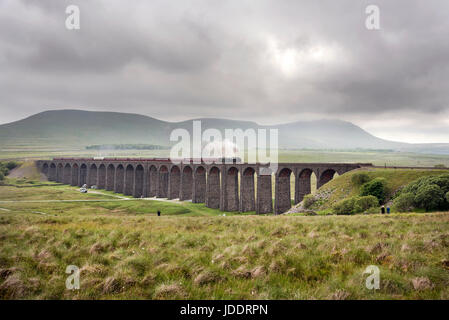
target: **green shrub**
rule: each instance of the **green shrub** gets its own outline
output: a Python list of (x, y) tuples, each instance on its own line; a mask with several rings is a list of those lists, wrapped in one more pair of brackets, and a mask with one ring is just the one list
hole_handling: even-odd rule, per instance
[(449, 191), (448, 191), (445, 196), (447, 202), (449, 203)]
[[(405, 197), (407, 197), (410, 202), (410, 193), (413, 197), (413, 206), (416, 208), (425, 209), (426, 211), (433, 210), (447, 210), (449, 207), (449, 200), (446, 195), (449, 191), (449, 174), (443, 174), (443, 175), (423, 177), (412, 182), (407, 185), (396, 195), (395, 204), (401, 202), (405, 202)], [(409, 194), (408, 196), (402, 196), (405, 194)]]
[(356, 197), (354, 204), (354, 207), (355, 213), (365, 212), (367, 210), (371, 208), (377, 207), (379, 205), (379, 201), (378, 200), (375, 196), (370, 195), (368, 196)]
[(366, 212), (368, 209), (372, 208), (377, 207), (379, 203), (377, 197), (371, 196), (363, 196), (361, 197), (357, 196), (342, 200), (337, 203), (333, 206), (333, 213), (338, 215), (351, 214)]
[(307, 209), (309, 208), (315, 203), (315, 199), (313, 195), (311, 194), (306, 195), (303, 199), (303, 207)]
[(3, 181), (5, 176), (4, 175), (1, 171), (0, 173), (0, 181)]
[(423, 177), (416, 180), (410, 183), (400, 191), (404, 193), (410, 192), (414, 194), (417, 194), (419, 188), (420, 188), (427, 185), (434, 184), (439, 186), (442, 190), (445, 193), (449, 191), (449, 174), (442, 174), (444, 175), (433, 176)]
[(11, 170), (17, 167), (19, 163), (15, 161), (9, 161), (5, 163), (5, 167), (9, 170)]
[(6, 176), (10, 173), (8, 172), (18, 166), (19, 163), (15, 161), (3, 161), (5, 162), (0, 162), (0, 173), (4, 176)]
[(359, 186), (360, 186), (369, 181), (370, 181), (370, 178), (368, 174), (360, 172), (361, 173), (356, 173), (352, 175), (351, 180), (354, 185)]
[(394, 206), (398, 211), (402, 211), (404, 212), (409, 211), (413, 209), (415, 205), (414, 202), (415, 195), (412, 193), (408, 192), (406, 193), (402, 193), (397, 197), (395, 198), (393, 202)]
[(425, 211), (440, 209), (444, 201), (444, 193), (438, 185), (434, 184), (428, 184), (430, 185), (425, 185), (419, 188), (417, 193), (415, 196), (415, 203), (421, 208), (427, 209)]
[(350, 197), (352, 198), (345, 199), (338, 202), (332, 207), (333, 213), (339, 215), (343, 215), (348, 214), (346, 215), (354, 214), (354, 208), (355, 198), (357, 197)]
[(375, 179), (362, 185), (360, 195), (363, 196), (370, 196), (368, 195), (374, 196), (378, 199), (379, 203), (384, 203), (386, 199), (387, 195), (386, 181), (385, 178), (375, 178)]
[(380, 210), (378, 205), (375, 206), (377, 207), (373, 207), (369, 208), (362, 213), (366, 214), (376, 214), (380, 213)]

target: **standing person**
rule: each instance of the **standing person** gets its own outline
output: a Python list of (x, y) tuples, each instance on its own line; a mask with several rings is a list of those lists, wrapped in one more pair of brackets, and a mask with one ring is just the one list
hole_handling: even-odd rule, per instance
[(385, 214), (385, 208), (383, 204), (381, 207), (381, 214)]
[(157, 213), (158, 216), (162, 215), (161, 214), (160, 210), (158, 210)]
[(388, 215), (389, 213), (390, 215), (390, 208), (388, 205), (386, 210), (388, 211), (386, 211)]

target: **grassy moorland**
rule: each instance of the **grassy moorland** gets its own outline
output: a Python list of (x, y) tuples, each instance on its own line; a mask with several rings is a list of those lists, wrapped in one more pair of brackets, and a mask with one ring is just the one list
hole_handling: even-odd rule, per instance
[[(221, 216), (221, 212), (190, 203), (147, 200), (123, 200), (112, 194), (79, 194), (75, 188), (46, 182), (41, 186), (22, 180), (8, 179), (9, 186), (0, 186), (0, 299), (173, 299), (406, 299), (449, 299), (449, 213), (417, 213), (382, 215), (334, 216), (303, 217), (299, 216), (277, 216), (233, 215)], [(380, 267), (380, 290), (366, 290), (364, 270), (369, 264)], [(81, 290), (73, 291), (65, 289), (67, 265), (77, 265), (80, 269)], [(158, 218), (154, 212), (161, 207), (164, 216)], [(42, 202), (5, 202), (10, 200), (35, 201)], [(66, 198), (73, 202), (57, 202)], [(96, 200), (79, 202), (72, 200)]]
[[(445, 155), (401, 152), (388, 151), (362, 150), (350, 150), (346, 151), (340, 150), (293, 150), (279, 149), (279, 162), (349, 162), (370, 163), (381, 166), (385, 165), (390, 166), (427, 166), (432, 167), (436, 165), (444, 165), (449, 168), (449, 156)], [(77, 146), (55, 147), (52, 145), (45, 146), (39, 145), (34, 146), (26, 144), (9, 146), (0, 144), (0, 160), (4, 160), (49, 159), (55, 157), (92, 157), (96, 156), (113, 157), (169, 157), (169, 150), (90, 150)]]
[(8, 179), (6, 184), (0, 187), (0, 208), (17, 212), (28, 213), (35, 211), (39, 211), (49, 215), (66, 214), (82, 214), (86, 212), (90, 212), (100, 214), (114, 213), (127, 214), (142, 214), (155, 215), (158, 210), (162, 211), (166, 215), (202, 216), (223, 214), (218, 210), (211, 209), (204, 206), (204, 204), (197, 204), (189, 202), (183, 202), (175, 200), (154, 200), (130, 198), (121, 194), (117, 194), (110, 191), (98, 190), (91, 190), (86, 194), (82, 194), (78, 192), (79, 188), (47, 181), (41, 182), (19, 179)]

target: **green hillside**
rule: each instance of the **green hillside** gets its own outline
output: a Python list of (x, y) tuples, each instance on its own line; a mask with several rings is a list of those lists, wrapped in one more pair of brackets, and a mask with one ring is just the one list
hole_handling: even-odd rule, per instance
[(75, 110), (64, 110), (60, 111), (48, 111), (40, 113), (19, 121), (0, 126), (0, 141), (4, 144), (16, 144), (20, 145), (24, 142), (31, 145), (51, 145), (55, 146), (68, 145), (84, 145), (107, 143), (127, 143), (131, 142), (142, 143), (157, 143), (165, 136), (168, 128), (165, 122), (149, 117), (133, 114), (109, 112), (91, 112)]
[[(54, 110), (39, 113), (22, 120), (0, 126), (0, 145), (18, 146), (25, 145), (34, 145), (60, 147), (70, 145), (83, 147), (94, 144), (135, 144), (144, 143), (148, 144), (169, 145), (170, 132), (177, 128), (182, 128), (192, 131), (192, 120), (174, 123), (163, 121), (142, 115), (125, 113), (109, 112), (96, 112), (77, 110)], [(327, 120), (305, 121), (269, 126), (260, 125), (254, 122), (222, 119), (204, 118), (195, 120), (200, 120), (202, 129), (213, 128), (220, 130), (224, 138), (224, 129), (278, 129), (279, 137), (279, 146), (287, 148), (328, 148), (332, 149), (359, 148), (389, 149), (409, 146), (407, 144), (392, 142), (378, 138), (349, 122), (338, 120)]]
[[(370, 169), (364, 168), (351, 171), (335, 178), (317, 190), (314, 196), (316, 202), (309, 208), (319, 213), (330, 213), (333, 205), (340, 201), (360, 194), (361, 186), (353, 183), (352, 178), (355, 175), (361, 172), (367, 173), (371, 181), (376, 178), (384, 178), (388, 192), (386, 201), (389, 202), (394, 194), (400, 189), (409, 183), (421, 177), (433, 175), (449, 174), (449, 170), (434, 170), (412, 169)], [(292, 209), (291, 212), (301, 211), (303, 207), (303, 202)]]
[(304, 121), (268, 126), (261, 125), (254, 122), (224, 119), (206, 118), (189, 120), (180, 122), (168, 122), (137, 114), (110, 112), (96, 112), (77, 110), (54, 110), (40, 113), (16, 122), (0, 125), (0, 159), (38, 159), (63, 156), (73, 157), (86, 156), (165, 157), (169, 155), (168, 150), (100, 150), (87, 150), (86, 146), (99, 145), (151, 145), (170, 146), (173, 142), (169, 142), (170, 134), (174, 129), (181, 128), (188, 130), (192, 136), (193, 120), (201, 120), (201, 129), (215, 128), (221, 131), (224, 138), (224, 129), (277, 129), (279, 138), (279, 162), (355, 162), (372, 163), (377, 165), (430, 166), (441, 164), (449, 166), (449, 144), (410, 144), (393, 142), (377, 138), (352, 123), (339, 120), (326, 120)]

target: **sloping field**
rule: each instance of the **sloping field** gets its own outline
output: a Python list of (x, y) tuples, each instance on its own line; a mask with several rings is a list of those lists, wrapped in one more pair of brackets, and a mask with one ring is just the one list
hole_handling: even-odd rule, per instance
[(387, 199), (389, 199), (401, 188), (411, 182), (421, 177), (433, 175), (449, 174), (449, 170), (437, 170), (433, 169), (429, 170), (421, 169), (392, 169), (370, 168), (364, 168), (351, 171), (335, 178), (323, 186), (316, 192), (316, 196), (319, 200), (314, 204), (313, 209), (319, 211), (330, 209), (334, 204), (343, 199), (358, 195), (360, 191), (360, 185), (355, 185), (351, 180), (352, 176), (361, 172), (367, 173), (371, 180), (375, 178), (385, 178), (388, 191)]
[(40, 172), (39, 171), (34, 161), (27, 161), (26, 162), (22, 162), (19, 166), (10, 171), (8, 175), (9, 178), (22, 178), (30, 180), (34, 180), (47, 181), (47, 179), (45, 175)]

